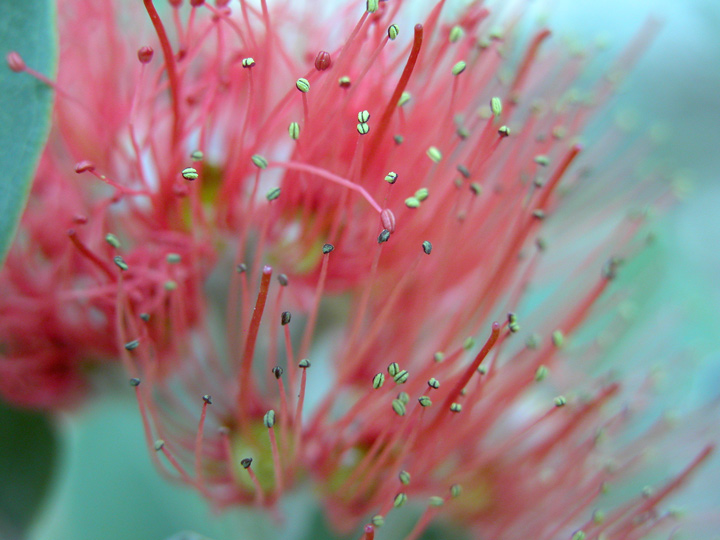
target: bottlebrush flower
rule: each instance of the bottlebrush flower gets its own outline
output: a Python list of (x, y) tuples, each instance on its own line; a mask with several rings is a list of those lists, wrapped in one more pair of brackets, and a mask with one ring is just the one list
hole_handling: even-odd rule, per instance
[[(18, 241), (3, 272), (2, 334), (13, 336), (0, 369), (19, 373), (2, 386), (6, 396), (23, 401), (12, 389), (50, 354), (64, 359), (63, 373), (77, 375), (80, 363), (109, 355), (115, 343), (135, 389), (149, 447), (161, 472), (196, 488), (217, 507), (249, 503), (270, 507), (290, 488), (310, 481), (338, 530), (349, 531), (367, 519), (366, 539), (405, 501), (427, 507), (409, 537), (416, 538), (437, 514), (451, 515), (481, 535), (494, 538), (640, 538), (671, 520), (661, 505), (713, 451), (707, 445), (654, 492), (619, 503), (604, 503), (600, 493), (612, 479), (630, 477), (652, 436), (632, 437), (621, 383), (588, 375), (605, 353), (602, 346), (577, 334), (596, 313), (611, 310), (621, 294), (607, 290), (626, 256), (639, 249), (642, 215), (626, 216), (633, 203), (663, 203), (669, 198), (659, 170), (630, 181), (644, 145), (626, 146), (616, 131), (585, 148), (579, 138), (593, 115), (612, 95), (620, 71), (629, 68), (653, 29), (646, 30), (609, 74), (589, 90), (575, 89), (586, 59), (549, 44), (550, 31), (540, 30), (512, 62), (519, 10), (501, 19), (475, 1), (446, 22), (441, 0), (412, 31), (395, 25), (402, 2), (368, 1), (364, 11), (352, 2), (327, 24), (316, 12), (197, 1), (120, 6), (108, 0), (61, 1), (61, 55), (55, 123)], [(49, 388), (42, 382), (30, 403), (42, 404)], [(327, 386), (308, 411), (309, 389)]]

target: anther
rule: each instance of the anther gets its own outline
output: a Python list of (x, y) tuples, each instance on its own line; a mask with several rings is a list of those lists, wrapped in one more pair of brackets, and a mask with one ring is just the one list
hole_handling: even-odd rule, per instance
[(331, 66), (332, 61), (330, 53), (326, 51), (319, 51), (315, 59), (314, 65), (317, 71), (323, 71), (327, 69)]
[(332, 252), (335, 249), (333, 245), (328, 243), (327, 243), (323, 245), (322, 249), (322, 253), (324, 254), (328, 254)]
[(164, 289), (167, 291), (172, 291), (176, 289), (177, 289), (178, 285), (176, 281), (172, 280), (167, 280), (163, 285)]
[(552, 334), (552, 341), (553, 345), (557, 348), (562, 348), (564, 344), (564, 336), (561, 330), (555, 330)]
[(268, 161), (263, 156), (256, 154), (250, 157), (254, 165), (260, 169), (266, 169), (268, 165)]
[(154, 54), (154, 50), (148, 46), (144, 46), (137, 50), (137, 57), (139, 61), (143, 64), (149, 63), (152, 59)]
[(430, 388), (437, 389), (440, 387), (440, 382), (435, 378), (430, 378), (428, 381), (428, 385)]
[(617, 269), (621, 262), (617, 257), (611, 257), (604, 265), (602, 269), (602, 275), (605, 279), (610, 280), (614, 280), (617, 276)]
[(493, 116), (497, 117), (501, 114), (503, 109), (502, 102), (501, 98), (497, 97), (493, 97), (490, 102), (490, 106)]
[(144, 321), (144, 322), (148, 322), (150, 319), (150, 315), (147, 313), (144, 312), (139, 314), (140, 319)]
[(184, 169), (183, 169), (181, 173), (184, 179), (191, 181), (195, 180), (199, 177), (198, 173), (196, 169), (192, 167), (188, 167)]
[(454, 402), (450, 404), (450, 410), (455, 413), (460, 413), (462, 409), (462, 405), (460, 403)]
[(417, 208), (420, 206), (420, 202), (417, 198), (413, 197), (408, 197), (410, 198), (405, 199), (404, 204), (405, 202), (406, 207), (413, 209)]
[(398, 177), (397, 173), (391, 171), (386, 175), (384, 179), (387, 183), (392, 184), (396, 182)]
[(585, 540), (586, 536), (586, 534), (583, 530), (579, 530), (575, 532), (574, 532), (571, 538), (571, 540)]
[(507, 137), (510, 135), (511, 131), (509, 127), (505, 125), (502, 125), (498, 130), (498, 134), (502, 137)]
[(459, 26), (455, 25), (451, 30), (449, 36), (449, 42), (451, 43), (455, 43), (461, 39), (463, 37), (464, 33), (463, 29)]
[(538, 155), (534, 157), (534, 162), (539, 165), (545, 167), (547, 167), (550, 163), (548, 156), (544, 155)]
[(402, 506), (406, 503), (407, 499), (407, 495), (406, 494), (401, 492), (397, 494), (393, 502), (393, 507), (398, 508)]
[(417, 200), (421, 202), (427, 199), (429, 195), (429, 190), (426, 188), (420, 188), (415, 192), (414, 196)]
[(468, 350), (472, 349), (475, 345), (476, 341), (471, 335), (464, 340), (463, 344), (463, 348), (464, 350)]
[(392, 402), (392, 408), (395, 413), (399, 416), (404, 416), (406, 412), (406, 408), (404, 403), (398, 399), (394, 399)]
[(247, 272), (247, 266), (245, 263), (241, 263), (236, 266), (236, 272), (240, 274)]
[(393, 378), (395, 383), (398, 384), (403, 384), (408, 381), (409, 374), (407, 370), (401, 370), (395, 374)]
[(350, 77), (346, 76), (343, 76), (338, 79), (338, 83), (341, 88), (349, 88), (351, 85), (351, 81)]
[(410, 397), (408, 393), (406, 392), (399, 392), (397, 396), (397, 399), (403, 403), (404, 405), (408, 405), (410, 401)]
[(384, 518), (383, 516), (378, 514), (378, 515), (373, 516), (371, 519), (371, 523), (372, 523), (374, 527), (379, 528), (383, 526), (384, 524)]
[(428, 505), (434, 507), (440, 507), (444, 505), (444, 500), (442, 497), (438, 496), (430, 496), (428, 500)]
[(245, 458), (240, 461), (241, 466), (245, 469), (248, 469), (251, 465), (253, 461), (253, 458)]
[(387, 370), (390, 376), (393, 377), (400, 371), (399, 365), (397, 362), (393, 362), (388, 365)]
[(6, 56), (6, 60), (9, 67), (12, 71), (17, 73), (22, 72), (26, 69), (26, 65), (20, 54), (15, 51), (10, 51)]
[(285, 311), (281, 313), (281, 325), (285, 326), (286, 325), (290, 323), (291, 319), (291, 313), (287, 311)]
[(367, 0), (366, 4), (366, 8), (367, 12), (372, 13), (376, 12), (378, 10), (379, 4), (379, 0)]
[(269, 189), (266, 194), (266, 198), (269, 202), (270, 201), (276, 200), (280, 196), (281, 192), (281, 188), (277, 187), (276, 187)]
[(131, 351), (139, 347), (139, 340), (136, 339), (125, 343), (124, 348), (129, 351)]
[(275, 411), (271, 409), (264, 416), (264, 417), (263, 421), (265, 426), (269, 429), (273, 427), (275, 423), (276, 419)]
[(544, 210), (540, 209), (536, 209), (532, 211), (532, 213), (533, 217), (538, 220), (544, 220), (546, 216)]
[(410, 100), (412, 96), (410, 92), (406, 91), (403, 91), (398, 101), (398, 107), (402, 107), (405, 104)]
[(442, 154), (438, 148), (434, 146), (430, 146), (426, 152), (427, 155), (433, 162), (438, 163), (442, 160)]
[(438, 351), (433, 354), (433, 358), (436, 363), (439, 363), (443, 361), (445, 357), (445, 355), (442, 351)]
[(378, 389), (382, 387), (385, 381), (385, 375), (382, 373), (378, 373), (373, 377), (372, 384), (374, 389)]
[(390, 231), (387, 229), (383, 229), (379, 235), (378, 238), (378, 243), (381, 244), (385, 242), (387, 242), (390, 237)]
[(461, 164), (458, 164), (456, 168), (458, 171), (465, 179), (469, 179), (471, 174), (467, 167)]
[(427, 396), (420, 396), (418, 399), (419, 404), (423, 407), (428, 407), (432, 405), (432, 403), (431, 399)]
[(211, 396), (206, 394), (202, 396), (202, 399), (206, 404), (211, 405), (212, 403), (212, 398)]
[(157, 439), (154, 444), (154, 448), (156, 452), (157, 452), (161, 451), (164, 446), (165, 442), (161, 439)]
[(135, 387), (139, 386), (141, 382), (141, 379), (139, 378), (131, 378), (129, 381), (130, 386)]
[(486, 365), (482, 364), (478, 366), (477, 371), (479, 374), (484, 375), (487, 373), (488, 369)]
[(404, 470), (401, 470), (398, 476), (400, 481), (403, 485), (409, 485), (411, 478), (411, 477), (410, 473)]
[(279, 366), (275, 366), (271, 370), (276, 379), (280, 379), (284, 372), (283, 368)]
[(249, 69), (250, 68), (254, 67), (256, 64), (255, 60), (251, 57), (246, 57), (248, 58), (243, 58), (241, 63), (243, 68)]
[(393, 139), (396, 145), (399, 145), (403, 143), (404, 142), (404, 138), (402, 135), (398, 134), (397, 134), (393, 136)]
[(177, 264), (181, 262), (182, 258), (180, 254), (176, 253), (168, 253), (166, 256), (166, 262), (170, 264)]
[(298, 367), (302, 369), (306, 369), (310, 367), (311, 365), (310, 361), (306, 358), (307, 359), (303, 359), (299, 362)]
[(105, 240), (108, 244), (117, 249), (121, 247), (121, 244), (118, 238), (114, 235), (115, 234), (109, 233), (105, 235)]
[(79, 162), (75, 165), (74, 169), (77, 174), (81, 173), (95, 170), (95, 164), (88, 160), (84, 160)]
[(567, 399), (563, 396), (562, 395), (554, 398), (553, 402), (556, 407), (560, 407), (564, 406), (567, 402)]
[(292, 122), (289, 124), (288, 131), (289, 135), (292, 140), (297, 140), (299, 139), (300, 129), (298, 122)]
[(310, 89), (310, 85), (308, 80), (304, 78), (299, 78), (296, 82), (296, 87), (299, 91), (303, 93), (307, 93)]
[(464, 61), (459, 61), (454, 65), (452, 69), (452, 75), (457, 76), (466, 70), (466, 62)]
[(399, 27), (395, 24), (391, 24), (388, 28), (387, 35), (388, 33), (388, 38), (391, 40), (395, 40), (397, 37), (399, 33)]
[(358, 122), (362, 123), (366, 123), (370, 120), (370, 115), (369, 111), (365, 110), (359, 112), (357, 116)]
[(193, 162), (201, 162), (204, 158), (204, 153), (200, 150), (196, 150), (191, 153), (190, 157)]
[(356, 127), (357, 130), (360, 135), (366, 135), (369, 131), (369, 125), (366, 123), (358, 123)]
[(113, 262), (119, 267), (121, 271), (125, 271), (129, 268), (122, 257), (118, 255), (113, 258)]
[(459, 497), (462, 493), (462, 486), (459, 484), (453, 484), (450, 489), (451, 495), (454, 499), (455, 498)]
[(534, 379), (536, 382), (540, 382), (544, 380), (547, 376), (549, 372), (548, 368), (544, 365), (540, 365), (537, 369), (535, 374)]
[(432, 250), (432, 246), (431, 242), (427, 241), (423, 241), (422, 246), (423, 251), (426, 255), (430, 254)]

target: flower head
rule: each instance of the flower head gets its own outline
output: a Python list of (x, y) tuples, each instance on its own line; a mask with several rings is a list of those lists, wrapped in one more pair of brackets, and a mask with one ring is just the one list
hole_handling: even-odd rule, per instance
[[(618, 381), (590, 378), (586, 366), (604, 355), (603, 347), (575, 336), (596, 312), (616, 301), (609, 287), (626, 257), (641, 247), (636, 235), (643, 217), (623, 215), (631, 201), (662, 203), (668, 196), (655, 169), (633, 184), (626, 180), (643, 148), (624, 148), (615, 133), (585, 148), (579, 140), (590, 118), (614, 91), (615, 77), (604, 77), (585, 93), (574, 89), (585, 59), (549, 45), (550, 31), (538, 30), (513, 61), (515, 16), (501, 19), (474, 2), (447, 21), (438, 2), (421, 24), (406, 30), (395, 23), (402, 2), (366, 2), (349, 27), (337, 16), (331, 31), (317, 13), (199, 2), (119, 7), (110, 1), (64, 0), (63, 44), (58, 85), (75, 98), (57, 101), (56, 124), (23, 225), (27, 240), (17, 245), (2, 276), (15, 295), (5, 303), (3, 332), (20, 336), (12, 347), (27, 359), (22, 365), (45, 364), (46, 349), (74, 364), (118, 350), (137, 396), (149, 445), (161, 470), (200, 491), (219, 508), (239, 503), (274, 504), (286, 490), (309, 480), (316, 487), (336, 528), (348, 529), (368, 518), (367, 539), (394, 509), (408, 503), (427, 507), (410, 537), (415, 538), (439, 512), (450, 514), (489, 538), (517, 538), (531, 532), (538, 538), (640, 537), (669, 518), (657, 508), (711, 452), (710, 445), (657, 492), (613, 506), (603, 517), (591, 512), (605, 483), (632, 470), (644, 446), (636, 440), (604, 446), (598, 433), (619, 436), (627, 427)], [(71, 357), (58, 345), (35, 351), (26, 341), (29, 329), (70, 342)], [(126, 18), (144, 29), (143, 40), (122, 33)], [(633, 47), (610, 74), (629, 66), (637, 52)], [(73, 27), (79, 13), (85, 31), (80, 45)], [(37, 304), (46, 305), (46, 325), (37, 318)]]

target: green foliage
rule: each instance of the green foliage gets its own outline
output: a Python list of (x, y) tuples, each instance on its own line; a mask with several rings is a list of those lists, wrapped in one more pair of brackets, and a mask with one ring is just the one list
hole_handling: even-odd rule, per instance
[(27, 73), (16, 73), (9, 68), (5, 58), (10, 51), (18, 52), (27, 66), (50, 78), (54, 77), (57, 61), (57, 50), (55, 26), (55, 2), (48, 0), (21, 1), (15, 0), (0, 0), (0, 53), (2, 57), (0, 68), (0, 161), (3, 165), (3, 173), (0, 182), (0, 265), (4, 261), (7, 251), (14, 236), (20, 216), (25, 205), (39, 157), (49, 131), (53, 93), (51, 89)]

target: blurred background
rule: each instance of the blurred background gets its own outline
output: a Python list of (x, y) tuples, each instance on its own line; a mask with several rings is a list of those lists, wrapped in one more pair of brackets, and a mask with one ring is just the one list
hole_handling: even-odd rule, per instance
[[(662, 277), (648, 306), (653, 311), (638, 322), (642, 339), (654, 339), (654, 328), (670, 329), (677, 334), (667, 336), (666, 359), (681, 355), (689, 361), (672, 372), (671, 383), (666, 385), (667, 399), (681, 410), (689, 410), (719, 395), (720, 382), (720, 218), (720, 4), (715, 0), (538, 0), (528, 3), (531, 20), (546, 16), (558, 39), (567, 38), (591, 45), (598, 36), (610, 44), (608, 56), (628, 42), (649, 15), (663, 21), (662, 31), (631, 74), (613, 105), (615, 111), (634, 111), (641, 127), (663, 122), (669, 137), (663, 152), (670, 155), (687, 191), (683, 201), (654, 222), (653, 229), (658, 236), (654, 265)], [(279, 525), (253, 511), (235, 511), (214, 516), (196, 493), (164, 482), (152, 467), (143, 439), (140, 417), (122, 374), (122, 384), (109, 384), (104, 395), (50, 422), (42, 416), (0, 408), (0, 537), (9, 539), (55, 540), (118, 539), (151, 540), (204, 538), (231, 540), (250, 538), (316, 539), (331, 538), (310, 498), (297, 493), (283, 501), (293, 523)], [(720, 495), (710, 493), (704, 503), (720, 509)], [(451, 532), (432, 529), (427, 537), (450, 537)], [(383, 529), (383, 538), (396, 538), (391, 530)], [(196, 531), (199, 535), (182, 535), (180, 531)], [(710, 465), (718, 473), (718, 459)], [(365, 1), (358, 0), (358, 14)]]

